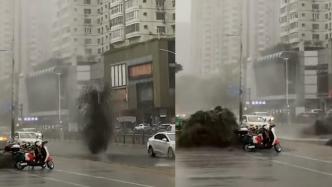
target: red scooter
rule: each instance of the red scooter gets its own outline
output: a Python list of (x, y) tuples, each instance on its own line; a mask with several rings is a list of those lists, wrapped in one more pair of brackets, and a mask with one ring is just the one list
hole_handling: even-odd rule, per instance
[(273, 124), (271, 124), (267, 129), (266, 126), (263, 126), (257, 134), (252, 134), (248, 132), (244, 137), (243, 140), (243, 149), (246, 151), (254, 151), (257, 149), (270, 149), (273, 147), (277, 153), (281, 152), (282, 150), (280, 143), (280, 141), (277, 136), (275, 130), (275, 125)]
[(17, 168), (19, 170), (23, 170), (25, 167), (30, 166), (34, 168), (34, 167), (38, 166), (44, 168), (48, 167), (50, 170), (54, 169), (54, 164), (52, 156), (49, 155), (46, 160), (46, 162), (43, 162), (37, 161), (35, 153), (33, 150), (29, 150), (27, 151), (20, 151), (16, 153), (14, 158), (15, 162), (15, 168)]

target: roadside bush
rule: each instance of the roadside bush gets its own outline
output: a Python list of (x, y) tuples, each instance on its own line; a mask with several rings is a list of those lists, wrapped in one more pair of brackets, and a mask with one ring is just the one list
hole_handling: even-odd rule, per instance
[(235, 142), (236, 137), (233, 132), (238, 126), (236, 119), (233, 113), (229, 110), (225, 108), (218, 106), (214, 110), (206, 111), (199, 111), (192, 115), (188, 120), (184, 121), (184, 125), (181, 132), (177, 138), (177, 144), (181, 147), (209, 146), (225, 147), (230, 145)]

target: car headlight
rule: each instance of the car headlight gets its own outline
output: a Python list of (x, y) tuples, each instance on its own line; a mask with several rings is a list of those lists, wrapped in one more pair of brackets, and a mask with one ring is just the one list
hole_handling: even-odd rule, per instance
[(0, 141), (8, 141), (8, 138), (3, 136), (0, 136)]

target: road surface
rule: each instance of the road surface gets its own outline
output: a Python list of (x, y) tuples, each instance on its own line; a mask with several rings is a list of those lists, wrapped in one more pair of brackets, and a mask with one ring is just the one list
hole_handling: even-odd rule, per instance
[(186, 187), (213, 186), (241, 187), (239, 186), (258, 187), (268, 186), (271, 187), (295, 187), (293, 186), (310, 187), (316, 186), (323, 187), (329, 187), (332, 183), (332, 148), (326, 146), (306, 142), (282, 141), (285, 151), (279, 154), (272, 150), (262, 150), (252, 153), (248, 153), (236, 148), (223, 149), (211, 148), (206, 148), (179, 150), (177, 151), (176, 168), (176, 186)]
[(171, 187), (175, 186), (174, 175), (174, 161), (163, 158), (152, 159), (147, 156), (144, 146), (132, 146), (112, 145), (106, 154), (95, 156), (88, 153), (82, 144), (75, 142), (66, 143), (62, 142), (50, 142), (48, 147), (50, 151), (54, 156), (55, 160), (55, 169), (51, 171), (47, 169), (36, 168), (33, 170), (27, 168), (23, 171), (18, 171), (12, 168), (12, 164), (8, 162), (8, 157), (0, 154), (0, 186), (21, 187), (40, 187), (44, 186), (51, 187), (75, 187), (73, 186), (86, 187), (112, 186), (121, 187), (148, 187), (152, 186), (159, 187)]

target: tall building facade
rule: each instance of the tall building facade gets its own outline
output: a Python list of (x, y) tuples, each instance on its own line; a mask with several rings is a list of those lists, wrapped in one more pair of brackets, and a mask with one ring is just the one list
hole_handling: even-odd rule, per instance
[[(10, 79), (11, 71), (12, 68), (11, 65), (13, 53), (14, 39), (14, 29), (15, 25), (14, 20), (14, 14), (13, 12), (15, 4), (14, 1), (0, 0), (0, 25), (1, 23), (0, 32), (0, 80), (3, 80)], [(9, 51), (4, 51), (4, 50), (8, 50)]]
[(245, 15), (247, 15), (244, 20), (247, 25), (246, 36), (248, 38), (247, 49), (247, 56), (253, 60), (257, 58), (263, 50), (264, 50), (279, 43), (280, 38), (280, 34), (279, 29), (280, 31), (279, 20), (279, 13), (280, 1), (272, 0), (251, 0), (246, 2), (247, 11)]
[(289, 0), (282, 0), (280, 8), (280, 29), (281, 31), (280, 36), (283, 43), (291, 44), (293, 49), (306, 50), (311, 50), (316, 49), (323, 48), (327, 47), (328, 43), (328, 39), (332, 38), (331, 26), (332, 22), (331, 17), (332, 12), (331, 7), (331, 0)]
[(192, 42), (191, 53), (191, 61), (195, 67), (197, 73), (198, 73), (202, 76), (208, 76), (211, 74), (218, 74), (222, 73), (222, 64), (228, 64), (237, 63), (240, 61), (240, 57), (242, 33), (242, 9), (243, 5), (241, 0), (207, 0), (203, 1), (197, 0), (192, 1), (191, 31), (192, 33), (191, 38)]
[(133, 43), (141, 42), (155, 38), (160, 38), (175, 37), (175, 0), (111, 0), (110, 7), (110, 28), (111, 26), (110, 37), (111, 35), (110, 43), (115, 46), (120, 46), (129, 45)]

